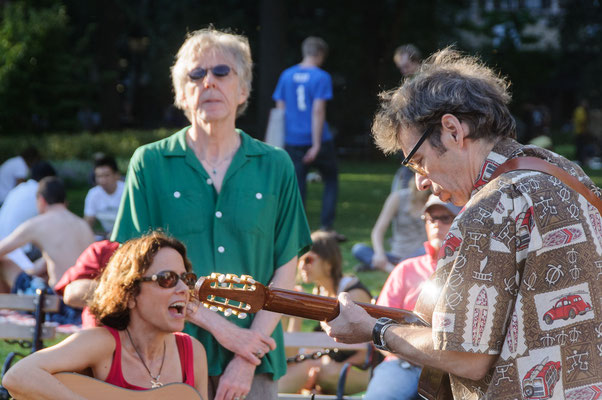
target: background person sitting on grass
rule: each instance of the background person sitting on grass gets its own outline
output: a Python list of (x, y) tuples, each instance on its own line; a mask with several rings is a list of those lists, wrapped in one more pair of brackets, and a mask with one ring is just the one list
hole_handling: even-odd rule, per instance
[[(317, 231), (311, 234), (313, 244), (310, 251), (300, 258), (298, 264), (298, 271), (304, 283), (313, 284), (313, 293), (334, 298), (341, 292), (348, 292), (354, 301), (370, 303), (372, 297), (370, 291), (354, 276), (343, 276), (342, 269), (342, 257), (337, 238), (335, 232)], [(317, 359), (306, 360), (300, 363), (289, 364), (286, 375), (280, 379), (278, 388), (280, 393), (297, 393), (305, 391), (335, 394), (341, 369), (346, 362), (355, 365), (363, 365), (366, 358), (366, 351), (339, 351), (336, 358), (324, 357)], [(370, 376), (370, 371), (352, 367), (346, 381), (345, 393), (350, 394), (359, 392), (365, 389)], [(302, 320), (298, 318), (290, 318), (287, 331), (291, 332), (300, 330)], [(317, 322), (315, 330), (321, 330)], [(303, 290), (298, 285), (297, 290)]]

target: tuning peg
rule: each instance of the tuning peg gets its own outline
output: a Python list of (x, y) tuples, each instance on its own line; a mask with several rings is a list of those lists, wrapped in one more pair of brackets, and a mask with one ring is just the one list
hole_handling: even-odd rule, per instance
[(217, 307), (213, 305), (212, 305), (208, 308), (212, 311), (215, 312), (219, 311), (218, 307)]
[(226, 276), (222, 274), (220, 274), (217, 279), (219, 283), (223, 284), (225, 282), (226, 278)]
[(223, 283), (220, 283), (220, 287), (228, 287), (229, 285), (229, 284), (225, 282), (221, 282)]
[(239, 313), (238, 316), (239, 319), (245, 319), (247, 317), (247, 313)]
[(231, 316), (233, 314), (233, 310), (229, 308), (227, 308), (226, 310), (225, 308), (224, 315), (227, 317)]
[(252, 276), (248, 275), (242, 275), (241, 278), (244, 282), (244, 283), (249, 284), (255, 284), (256, 282), (253, 278)]
[(237, 282), (235, 283), (240, 283), (241, 280), (240, 279), (237, 275), (228, 273), (230, 274), (226, 274), (226, 279), (230, 281)]

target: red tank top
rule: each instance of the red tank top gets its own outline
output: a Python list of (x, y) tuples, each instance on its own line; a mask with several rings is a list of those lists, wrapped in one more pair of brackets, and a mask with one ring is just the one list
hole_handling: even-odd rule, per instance
[[(183, 379), (183, 383), (195, 387), (194, 372), (193, 351), (192, 342), (190, 336), (184, 333), (178, 332), (174, 332), (175, 337), (180, 359)], [(147, 390), (149, 389), (133, 385), (126, 381), (122, 374), (121, 361), (121, 343), (119, 333), (116, 329), (104, 326), (113, 336), (115, 340), (116, 346), (110, 370), (105, 382), (128, 389), (135, 390)]]

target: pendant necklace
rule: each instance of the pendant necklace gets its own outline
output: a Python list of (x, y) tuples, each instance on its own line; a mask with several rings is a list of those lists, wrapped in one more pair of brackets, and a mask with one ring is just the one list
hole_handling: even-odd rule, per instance
[(130, 333), (128, 329), (126, 328), (127, 333), (130, 341), (135, 351), (148, 373), (151, 378), (151, 388), (156, 388), (161, 387), (164, 385), (159, 381), (165, 358), (166, 348), (166, 344), (164, 339), (163, 355), (160, 368), (158, 373), (156, 377), (152, 375), (150, 370), (144, 361), (144, 360), (133, 341)]
[(233, 151), (226, 157), (221, 160), (215, 164), (209, 162), (207, 158), (203, 158), (203, 160), (210, 168), (211, 166), (211, 172), (214, 176), (217, 175), (217, 170), (222, 164), (228, 160), (231, 160), (237, 151), (240, 146), (240, 144), (237, 138), (236, 144), (234, 147)]
[(217, 175), (217, 168), (222, 165), (225, 161), (232, 158), (233, 154), (223, 159), (216, 164), (214, 164), (210, 163), (207, 159), (204, 159), (205, 163), (207, 163), (211, 168), (211, 172), (213, 175)]

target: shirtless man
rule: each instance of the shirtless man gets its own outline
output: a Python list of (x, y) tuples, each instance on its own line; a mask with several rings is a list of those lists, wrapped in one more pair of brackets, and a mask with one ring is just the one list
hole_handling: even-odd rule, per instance
[[(78, 257), (94, 240), (93, 234), (88, 224), (81, 218), (70, 212), (65, 205), (65, 191), (63, 183), (57, 177), (46, 177), (39, 182), (36, 199), (39, 215), (32, 218), (23, 223), (8, 236), (0, 241), (0, 291), (6, 291), (13, 289), (17, 280), (21, 281), (15, 286), (21, 286), (23, 281), (32, 281), (28, 276), (48, 274), (48, 283), (51, 288), (69, 267), (73, 265)], [(13, 250), (22, 246), (27, 243), (34, 243), (42, 252), (42, 257), (36, 261), (34, 269), (25, 272), (14, 263), (4, 256)]]

